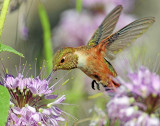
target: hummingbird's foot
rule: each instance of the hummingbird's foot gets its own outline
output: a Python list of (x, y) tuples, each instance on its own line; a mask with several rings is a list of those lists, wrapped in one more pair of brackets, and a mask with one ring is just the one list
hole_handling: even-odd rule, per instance
[(92, 89), (95, 90), (95, 83), (97, 85), (97, 89), (100, 90), (99, 84), (94, 80), (93, 80), (91, 84)]

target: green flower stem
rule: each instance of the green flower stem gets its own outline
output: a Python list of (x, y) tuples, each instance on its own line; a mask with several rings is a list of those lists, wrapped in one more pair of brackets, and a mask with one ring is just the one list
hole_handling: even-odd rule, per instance
[(44, 6), (40, 3), (38, 7), (39, 7), (39, 12), (40, 20), (42, 25), (43, 31), (43, 35), (44, 51), (45, 57), (47, 64), (47, 72), (50, 73), (52, 69), (52, 56), (53, 54), (52, 49), (51, 34), (50, 25), (48, 17), (46, 12)]
[(10, 1), (11, 0), (4, 0), (2, 10), (0, 16), (0, 40), (1, 38), (1, 37), (4, 25), (5, 20), (7, 13)]
[(81, 12), (82, 8), (82, 0), (76, 0), (76, 8), (77, 12)]

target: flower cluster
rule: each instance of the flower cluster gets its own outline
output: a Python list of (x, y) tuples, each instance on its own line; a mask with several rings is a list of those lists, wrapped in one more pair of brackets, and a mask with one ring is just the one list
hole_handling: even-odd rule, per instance
[(111, 99), (107, 105), (108, 114), (110, 118), (114, 120), (119, 119), (122, 125), (127, 125), (125, 126), (134, 125), (143, 125), (154, 126), (158, 126), (160, 125), (158, 109), (160, 101), (160, 76), (156, 75), (156, 74), (151, 72), (146, 68), (142, 66), (141, 66), (138, 71), (139, 72), (130, 73), (128, 74), (129, 80), (128, 82), (125, 81), (121, 79), (119, 79), (122, 85), (117, 91), (116, 95)]
[(57, 105), (62, 104), (62, 103), (65, 99), (65, 95), (60, 96), (56, 95), (53, 94), (55, 89), (54, 85), (50, 87), (49, 88), (50, 80), (40, 79), (39, 76), (35, 78), (28, 78), (24, 77), (20, 72), (17, 77), (13, 77), (12, 75), (6, 75), (1, 83), (3, 86), (7, 87), (11, 97), (10, 100), (10, 107), (8, 119), (7, 124), (8, 126), (27, 125), (32, 125), (36, 126), (43, 125), (51, 125), (58, 126), (60, 122), (65, 121), (65, 119), (63, 115), (63, 111), (58, 108)]
[(135, 2), (135, 0), (130, 1), (132, 0), (84, 0), (83, 2), (83, 6), (86, 7), (94, 7), (98, 5), (101, 6), (99, 5), (104, 6), (110, 7), (109, 8), (114, 6), (121, 5), (124, 7), (125, 11), (129, 12), (133, 10)]
[(138, 95), (143, 97), (144, 98), (149, 97), (150, 93), (151, 94), (154, 96), (160, 95), (160, 77), (154, 73), (152, 73), (147, 69), (144, 67), (140, 67), (139, 71), (134, 73), (129, 73), (128, 76), (130, 80), (131, 81), (127, 83), (123, 83), (129, 90)]
[(54, 44), (59, 43), (65, 44), (66, 46), (70, 46), (72, 45), (74, 47), (78, 46), (83, 45), (88, 41), (94, 30), (95, 31), (98, 27), (100, 23), (101, 23), (104, 18), (104, 14), (103, 16), (102, 14), (94, 16), (90, 15), (90, 13), (86, 11), (82, 11), (81, 13), (78, 13), (74, 10), (68, 10), (64, 12), (63, 11), (62, 17), (60, 23), (60, 24), (55, 30), (54, 28), (53, 38)]
[[(134, 7), (134, 2), (130, 2), (130, 0), (125, 0), (125, 2), (120, 0), (84, 0), (83, 3), (83, 10), (79, 13), (74, 9), (70, 9), (63, 12), (61, 16), (61, 19), (58, 26), (54, 29), (53, 30), (53, 37), (54, 47), (59, 46), (61, 45), (55, 45), (60, 43), (66, 46), (70, 46), (72, 45), (74, 47), (84, 45), (88, 42), (92, 35), (101, 23), (106, 16), (115, 6), (119, 5), (123, 5), (125, 10), (125, 8), (131, 8), (130, 6)], [(133, 15), (129, 15), (129, 14), (123, 13), (120, 17), (118, 25), (117, 23), (117, 28), (119, 29), (133, 21), (134, 19)], [(130, 11), (126, 9), (128, 11), (124, 11), (128, 13)]]

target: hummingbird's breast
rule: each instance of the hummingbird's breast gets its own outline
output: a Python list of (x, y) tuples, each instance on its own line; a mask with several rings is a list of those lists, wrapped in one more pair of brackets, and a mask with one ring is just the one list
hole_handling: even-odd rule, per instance
[[(98, 82), (103, 83), (101, 84), (107, 85), (108, 83), (109, 77), (113, 76), (114, 77), (116, 72), (115, 71), (111, 71), (111, 70), (110, 66), (111, 67), (109, 62), (106, 62), (104, 58), (101, 53), (102, 52), (97, 51), (97, 48), (92, 48), (88, 49), (82, 48), (82, 49), (75, 51), (75, 55), (76, 53), (78, 57), (78, 62), (77, 67), (79, 68), (86, 74), (90, 77)], [(113, 68), (112, 70), (114, 70)]]
[(75, 51), (75, 53), (78, 57), (78, 62), (77, 66), (78, 68), (82, 68), (86, 66), (86, 62), (88, 58), (88, 55), (83, 52), (79, 51)]

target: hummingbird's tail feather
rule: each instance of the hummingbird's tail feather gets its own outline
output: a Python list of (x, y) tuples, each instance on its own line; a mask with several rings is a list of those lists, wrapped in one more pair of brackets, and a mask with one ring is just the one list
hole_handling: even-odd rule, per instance
[(120, 84), (115, 80), (113, 79), (109, 81), (107, 87), (106, 85), (104, 86), (106, 91), (115, 90), (119, 87), (120, 87)]
[(108, 87), (118, 88), (120, 85), (120, 84), (116, 82), (113, 80), (110, 82), (109, 83), (107, 86)]

